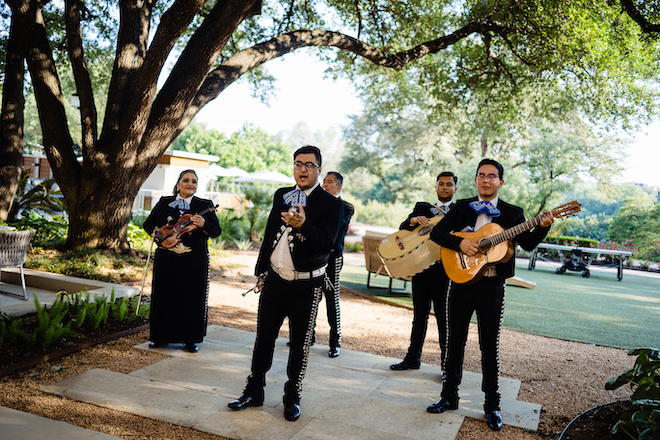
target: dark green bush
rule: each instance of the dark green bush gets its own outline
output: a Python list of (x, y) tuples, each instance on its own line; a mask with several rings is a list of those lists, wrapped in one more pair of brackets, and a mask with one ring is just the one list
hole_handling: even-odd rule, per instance
[(632, 439), (643, 440), (655, 440), (660, 439), (660, 350), (656, 348), (637, 348), (630, 351), (628, 355), (637, 356), (634, 367), (607, 381), (604, 389), (613, 390), (628, 384), (633, 391), (631, 398), (632, 403), (637, 407), (635, 411), (622, 414), (620, 420), (613, 426), (612, 433), (622, 432)]

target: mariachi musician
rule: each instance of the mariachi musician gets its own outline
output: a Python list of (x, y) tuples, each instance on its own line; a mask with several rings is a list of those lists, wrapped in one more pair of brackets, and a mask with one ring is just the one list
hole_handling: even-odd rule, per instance
[(209, 264), (208, 239), (220, 236), (221, 229), (212, 201), (194, 196), (198, 186), (198, 177), (194, 170), (184, 170), (180, 175), (175, 186), (173, 196), (163, 196), (154, 207), (142, 226), (146, 232), (154, 236), (161, 236), (159, 232), (167, 229), (168, 224), (176, 224), (183, 220), (190, 223), (186, 233), (182, 234), (172, 247), (161, 242), (154, 255), (152, 290), (150, 312), (150, 348), (156, 348), (169, 343), (183, 343), (185, 350), (194, 353), (198, 351), (197, 344), (201, 342), (206, 334), (209, 275)]
[[(489, 428), (495, 431), (501, 430), (503, 422), (500, 411), (499, 374), (499, 338), (504, 307), (505, 279), (514, 276), (515, 258), (487, 265), (481, 275), (470, 283), (458, 284), (450, 281), (447, 304), (448, 343), (443, 358), (443, 384), (441, 399), (428, 407), (427, 412), (440, 413), (458, 408), (459, 403), (458, 388), (461, 382), (464, 353), (471, 316), (476, 310), (483, 371), (482, 390), (485, 394), (484, 410)], [(525, 222), (524, 212), (521, 208), (502, 201), (498, 196), (498, 191), (504, 184), (504, 169), (500, 163), (491, 159), (483, 159), (478, 166), (475, 178), (478, 197), (460, 200), (447, 216), (435, 226), (430, 235), (431, 240), (443, 247), (469, 257), (475, 257), (479, 252), (479, 243), (474, 239), (463, 237), (452, 233), (470, 233), (478, 230), (492, 222), (504, 229), (512, 228)], [(538, 226), (531, 230), (522, 233), (514, 240), (525, 249), (532, 250), (545, 237), (554, 219), (551, 213), (545, 212)], [(448, 263), (449, 259), (442, 258), (447, 274), (452, 278), (452, 268)]]
[(263, 405), (265, 393), (266, 375), (272, 365), (275, 343), (284, 320), (288, 316), (290, 335), (290, 350), (287, 367), (287, 380), (284, 386), (283, 402), (285, 420), (296, 421), (301, 415), (300, 403), (303, 379), (305, 375), (319, 303), (324, 283), (328, 281), (326, 271), (330, 254), (338, 236), (344, 208), (340, 200), (323, 190), (319, 178), (322, 168), (321, 152), (317, 147), (306, 145), (293, 152), (296, 187), (279, 188), (275, 193), (255, 271), (261, 291), (257, 321), (257, 332), (254, 347), (250, 375), (242, 395), (228, 404), (229, 408), (236, 411)]
[[(438, 330), (441, 353), (444, 354), (446, 329), (445, 322), (445, 302), (448, 280), (441, 262), (437, 262), (421, 273), (412, 276), (413, 320), (410, 343), (407, 353), (402, 362), (389, 366), (393, 370), (420, 369), (422, 349), (427, 329), (428, 318), (432, 303), (433, 305)], [(430, 219), (437, 216), (443, 216), (451, 209), (454, 204), (452, 200), (457, 189), (457, 178), (452, 172), (446, 171), (437, 175), (436, 190), (438, 200), (435, 205), (425, 202), (418, 202), (413, 211), (401, 225), (399, 229), (412, 230), (422, 225), (427, 227)]]

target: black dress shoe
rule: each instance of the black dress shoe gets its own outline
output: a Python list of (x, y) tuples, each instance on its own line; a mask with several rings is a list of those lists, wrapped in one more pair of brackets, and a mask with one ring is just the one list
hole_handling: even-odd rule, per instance
[(429, 413), (442, 413), (448, 410), (454, 410), (458, 408), (458, 400), (450, 400), (443, 398), (426, 408)]
[(500, 431), (503, 426), (503, 420), (500, 411), (496, 410), (486, 411), (487, 423), (488, 427), (492, 430), (496, 431)]
[(339, 356), (340, 352), (340, 347), (336, 346), (332, 347), (330, 347), (330, 349), (328, 353), (328, 356), (331, 358), (335, 358)]
[(186, 343), (184, 347), (184, 350), (191, 353), (196, 353), (199, 351), (199, 347), (194, 343)]
[(232, 401), (228, 405), (228, 407), (235, 411), (245, 409), (249, 407), (258, 407), (263, 405), (263, 401), (258, 401), (248, 395), (244, 394), (237, 399)]
[(420, 369), (420, 364), (418, 363), (412, 363), (408, 361), (404, 360), (401, 362), (396, 364), (390, 365), (390, 369), (392, 370), (399, 371), (411, 369)]
[(286, 420), (291, 421), (296, 421), (300, 416), (300, 405), (296, 403), (284, 403), (284, 416)]
[(164, 345), (160, 342), (155, 341), (151, 341), (149, 344), (149, 348), (159, 348), (163, 346)]

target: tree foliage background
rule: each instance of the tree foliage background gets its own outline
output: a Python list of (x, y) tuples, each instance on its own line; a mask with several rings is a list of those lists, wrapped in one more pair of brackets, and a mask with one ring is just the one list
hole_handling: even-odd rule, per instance
[[(319, 56), (331, 64), (331, 75), (350, 75), (370, 107), (348, 134), (346, 167), (365, 174), (376, 186), (368, 197), (391, 201), (423, 190), (436, 167), (450, 166), (469, 175), (477, 158), (488, 155), (508, 164), (508, 184), (519, 182), (525, 190), (512, 194), (533, 210), (542, 209), (577, 172), (595, 175), (616, 162), (615, 154), (603, 148), (601, 140), (609, 128), (627, 128), (650, 119), (657, 111), (658, 57), (657, 32), (658, 3), (627, 0), (464, 0), (378, 0), (298, 2), (241, 0), (177, 0), (65, 1), (5, 0), (1, 5), (4, 47), (2, 126), (0, 134), (0, 215), (6, 215), (15, 193), (27, 127), (34, 120), (26, 95), (34, 94), (43, 146), (68, 206), (71, 221), (67, 239), (68, 247), (97, 247), (128, 251), (127, 228), (133, 199), (166, 148), (177, 138), (202, 107), (241, 77), (253, 83), (256, 95), (267, 99), (272, 79), (265, 68), (268, 61), (304, 47), (318, 47)], [(80, 98), (80, 111), (71, 109), (68, 97), (75, 92)], [(576, 163), (569, 155), (586, 158)]]

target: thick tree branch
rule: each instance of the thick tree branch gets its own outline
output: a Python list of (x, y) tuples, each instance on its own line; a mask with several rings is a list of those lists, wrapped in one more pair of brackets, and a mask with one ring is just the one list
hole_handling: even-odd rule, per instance
[(149, 30), (154, 0), (121, 0), (120, 5), (120, 25), (117, 38), (117, 48), (108, 93), (111, 98), (107, 100), (100, 145), (108, 145), (118, 130), (123, 116), (126, 111), (129, 101), (133, 98), (129, 93), (135, 80), (136, 73), (142, 65), (147, 49)]
[(23, 48), (21, 42), (24, 38), (17, 28), (14, 17), (12, 17), (11, 28), (6, 47), (6, 55), (2, 96), (2, 104), (0, 126), (0, 220), (6, 221), (10, 212), (18, 185), (23, 164), (23, 157), (24, 139), (23, 135), (25, 98), (23, 93), (25, 80)]
[(85, 160), (91, 160), (90, 150), (94, 147), (97, 139), (97, 114), (94, 99), (93, 91), (88, 69), (84, 54), (81, 24), (81, 8), (85, 7), (81, 5), (79, 0), (66, 0), (65, 5), (65, 19), (67, 35), (67, 50), (71, 63), (76, 85), (76, 89), (80, 100), (80, 106), (82, 139), (81, 141), (83, 153)]
[(40, 121), (42, 127), (44, 148), (56, 178), (63, 189), (67, 186), (74, 187), (80, 175), (81, 166), (77, 161), (72, 148), (73, 142), (69, 133), (64, 104), (64, 100), (41, 10), (36, 6), (36, 2), (30, 2), (26, 8), (19, 8), (12, 11), (16, 18), (21, 34), (25, 36), (23, 43), (25, 48), (25, 54), (35, 92)]
[(495, 24), (491, 22), (471, 23), (450, 34), (428, 42), (423, 43), (411, 49), (394, 54), (389, 54), (357, 39), (338, 32), (324, 30), (320, 29), (295, 31), (281, 35), (237, 53), (211, 72), (210, 72), (190, 106), (186, 109), (186, 113), (181, 125), (185, 127), (202, 107), (215, 98), (227, 87), (248, 71), (275, 58), (282, 56), (300, 48), (313, 46), (334, 47), (349, 51), (368, 60), (376, 65), (399, 70), (406, 65), (427, 55), (441, 51), (474, 33), (481, 33), (492, 32), (504, 36), (508, 32), (507, 28)]
[(621, 5), (623, 10), (639, 25), (643, 32), (648, 33), (656, 33), (660, 32), (660, 24), (656, 24), (650, 23), (646, 17), (641, 13), (635, 4), (633, 0), (620, 0)]
[[(217, 60), (233, 33), (243, 20), (252, 14), (255, 8), (255, 0), (245, 0), (240, 2), (236, 1), (218, 2), (191, 38), (160, 91), (153, 104), (148, 125), (148, 130), (145, 134), (144, 145), (157, 146), (169, 144), (177, 131), (190, 103), (205, 80), (209, 71)], [(150, 148), (149, 151), (140, 151), (141, 159), (148, 161), (160, 156), (161, 150)]]
[[(140, 68), (138, 69), (135, 81), (131, 88), (125, 92), (128, 96), (128, 103), (126, 111), (122, 118), (132, 123), (122, 124), (114, 142), (123, 144), (123, 148), (111, 150), (120, 157), (131, 158), (131, 166), (144, 166), (135, 161), (136, 157), (132, 154), (142, 143), (143, 137), (148, 126), (152, 107), (158, 102), (154, 98), (156, 94), (157, 80), (170, 53), (179, 38), (187, 28), (207, 0), (176, 0), (172, 6), (164, 13)], [(167, 125), (157, 127), (157, 129), (168, 131)], [(176, 119), (170, 119), (168, 122), (176, 125)], [(167, 89), (169, 85), (165, 84), (162, 89)], [(192, 39), (188, 45), (193, 44)]]

